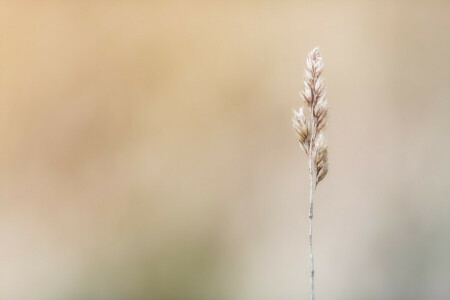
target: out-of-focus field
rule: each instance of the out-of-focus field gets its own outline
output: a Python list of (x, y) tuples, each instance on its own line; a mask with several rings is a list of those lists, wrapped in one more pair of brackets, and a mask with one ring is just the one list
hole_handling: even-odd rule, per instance
[(50, 1), (1, 1), (0, 6), (0, 300), (117, 300), (278, 300), (307, 299), (309, 294), (308, 215), (308, 185), (307, 164), (291, 126), (292, 108), (298, 108), (306, 53), (319, 45), (324, 59), (331, 119), (328, 131), (330, 173), (318, 189), (315, 210), (316, 297), (322, 300), (374, 299), (450, 300), (450, 156), (450, 3), (446, 1)]

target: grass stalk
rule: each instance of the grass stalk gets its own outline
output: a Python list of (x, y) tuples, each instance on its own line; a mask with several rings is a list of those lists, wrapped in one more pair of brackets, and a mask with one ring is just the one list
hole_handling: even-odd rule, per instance
[(307, 119), (303, 112), (303, 105), (298, 111), (294, 111), (293, 125), (302, 148), (307, 156), (310, 181), (310, 197), (309, 220), (310, 272), (311, 300), (315, 299), (314, 279), (315, 271), (314, 266), (313, 243), (313, 222), (314, 194), (318, 184), (324, 179), (328, 172), (328, 149), (323, 132), (328, 124), (328, 102), (326, 98), (326, 86), (321, 76), (324, 66), (318, 48), (314, 48), (309, 54), (307, 58), (304, 80), (304, 87), (301, 93), (305, 104), (310, 111), (310, 115)]

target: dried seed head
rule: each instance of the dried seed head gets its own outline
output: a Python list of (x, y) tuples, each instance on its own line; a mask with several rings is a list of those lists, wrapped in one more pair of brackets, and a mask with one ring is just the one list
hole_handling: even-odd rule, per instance
[(318, 98), (324, 95), (325, 87), (323, 82), (320, 77), (324, 67), (321, 56), (316, 46), (309, 54), (306, 61), (306, 66), (304, 78), (304, 82), (305, 86), (302, 92), (303, 99), (308, 106), (313, 106)]
[(316, 175), (316, 184), (317, 184), (324, 179), (328, 171), (328, 160), (327, 145), (325, 139), (325, 138), (322, 132), (320, 132), (316, 137), (314, 140), (314, 144), (313, 159), (315, 167)]
[(309, 144), (311, 129), (310, 125), (307, 121), (303, 113), (303, 107), (300, 107), (298, 112), (294, 110), (294, 116), (292, 120), (293, 122), (293, 126), (296, 132), (299, 139), (300, 144), (305, 152), (307, 153), (309, 149)]
[(321, 56), (317, 47), (308, 54), (306, 61), (306, 67), (304, 77), (304, 86), (301, 95), (306, 105), (310, 110), (310, 117), (307, 119), (303, 113), (303, 108), (300, 108), (298, 112), (294, 111), (294, 116), (293, 121), (295, 130), (299, 139), (301, 146), (307, 155), (313, 162), (316, 185), (325, 178), (328, 171), (328, 160), (327, 147), (324, 136), (322, 132), (327, 126), (328, 122), (328, 102), (326, 98), (326, 85), (321, 76), (324, 66)]
[(314, 114), (315, 124), (317, 128), (317, 132), (321, 132), (327, 126), (328, 122), (328, 103), (327, 99), (323, 96), (318, 99), (318, 100), (315, 106), (314, 107)]
[[(305, 84), (305, 86), (303, 90), (301, 92), (302, 97), (304, 100), (306, 104), (306, 105), (310, 107), (312, 103), (313, 95), (312, 97), (312, 92), (310, 86)], [(306, 81), (305, 82), (306, 84)]]

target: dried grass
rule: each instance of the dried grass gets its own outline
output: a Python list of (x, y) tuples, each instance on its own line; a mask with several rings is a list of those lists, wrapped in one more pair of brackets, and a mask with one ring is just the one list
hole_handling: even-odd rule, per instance
[(297, 135), (301, 147), (307, 155), (309, 168), (310, 182), (310, 202), (309, 217), (310, 229), (309, 233), (310, 249), (310, 263), (311, 299), (314, 300), (314, 264), (312, 244), (312, 232), (313, 210), (314, 199), (313, 196), (318, 184), (325, 178), (328, 172), (328, 150), (323, 130), (328, 126), (328, 103), (326, 97), (326, 85), (321, 76), (324, 66), (321, 56), (317, 47), (309, 53), (306, 62), (306, 66), (304, 78), (304, 87), (301, 93), (304, 103), (309, 110), (309, 116), (306, 117), (303, 110), (303, 106), (297, 111), (294, 110), (293, 125)]

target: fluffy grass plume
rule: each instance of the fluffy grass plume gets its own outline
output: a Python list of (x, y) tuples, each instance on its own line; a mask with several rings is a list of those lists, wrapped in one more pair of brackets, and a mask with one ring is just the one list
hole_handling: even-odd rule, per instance
[(324, 63), (317, 47), (311, 51), (307, 57), (304, 78), (304, 87), (301, 93), (305, 105), (308, 110), (307, 116), (305, 116), (303, 105), (296, 112), (294, 109), (293, 125), (301, 147), (307, 156), (308, 162), (310, 181), (310, 202), (309, 217), (310, 271), (311, 299), (314, 300), (315, 295), (314, 290), (314, 264), (312, 242), (313, 207), (314, 201), (313, 196), (318, 184), (324, 179), (328, 172), (328, 156), (326, 140), (323, 131), (328, 126), (328, 103), (326, 97), (326, 86), (324, 81), (321, 76), (324, 68)]

